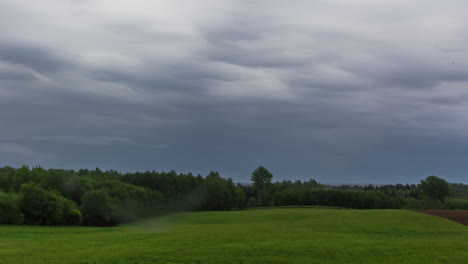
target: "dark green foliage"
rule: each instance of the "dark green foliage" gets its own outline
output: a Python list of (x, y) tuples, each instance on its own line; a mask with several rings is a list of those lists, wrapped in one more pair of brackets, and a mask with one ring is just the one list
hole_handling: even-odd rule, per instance
[[(114, 170), (104, 171), (99, 169), (91, 170), (85, 169), (77, 171), (72, 170), (33, 168), (24, 166), (17, 169), (10, 167), (0, 168), (0, 223), (15, 224), (58, 225), (93, 225), (108, 226), (177, 211), (204, 210), (230, 210), (256, 206), (315, 205), (366, 209), (377, 208), (434, 208), (467, 209), (468, 200), (463, 200), (468, 193), (467, 185), (459, 184), (446, 185), (445, 181), (434, 176), (428, 178), (419, 185), (368, 185), (364, 186), (354, 185), (330, 186), (319, 184), (315, 180), (301, 181), (284, 181), (272, 183), (272, 174), (262, 166), (257, 169), (251, 174), (252, 184), (234, 184), (233, 180), (222, 178), (218, 172), (211, 172), (205, 177), (189, 173), (163, 172), (148, 171), (122, 174)], [(451, 198), (445, 198), (448, 192)]]
[(423, 210), (424, 209), (445, 209), (445, 203), (438, 199), (435, 199), (427, 197), (423, 197), (421, 201)]
[(445, 202), (447, 210), (448, 209), (453, 209), (464, 210), (468, 210), (468, 201), (467, 199), (451, 198), (446, 198)]
[[(237, 184), (237, 187), (242, 190), (242, 194), (243, 193), (245, 198), (243, 207), (251, 207), (256, 206), (258, 205), (257, 201), (255, 197), (256, 196), (256, 192), (253, 186), (248, 184)], [(255, 200), (255, 202), (252, 201)]]
[(11, 167), (2, 167), (4, 168), (0, 168), (0, 191), (4, 190), (2, 191), (8, 192), (9, 190), (14, 188), (16, 180), (15, 173), (15, 169)]
[(262, 206), (265, 205), (265, 197), (267, 194), (267, 190), (271, 185), (271, 183), (273, 176), (267, 169), (262, 166), (261, 166), (252, 172), (251, 176), (251, 180), (255, 189), (257, 193), (257, 196), (258, 206)]
[(191, 173), (187, 174), (178, 174), (174, 171), (168, 172), (163, 172), (159, 173), (154, 171), (152, 172), (147, 171), (142, 173), (140, 172), (124, 174), (121, 178), (122, 181), (130, 184), (147, 188), (158, 191), (165, 197), (173, 197), (182, 196), (192, 191), (201, 185), (204, 181), (203, 177), (199, 175), (195, 177)]
[(65, 212), (63, 221), (64, 225), (80, 225), (82, 222), (82, 218), (83, 218), (81, 213), (78, 209), (70, 207), (69, 207), (67, 211)]
[(102, 190), (88, 191), (83, 197), (82, 202), (81, 209), (84, 215), (83, 223), (86, 225), (92, 225), (103, 226), (114, 225), (118, 224), (117, 219), (117, 207), (116, 205), (117, 201), (109, 196), (109, 194)]
[[(463, 209), (465, 200), (461, 199), (454, 201), (453, 199), (450, 205), (446, 202), (423, 195), (423, 191), (421, 186), (411, 184), (381, 185), (377, 186), (371, 185), (362, 186), (358, 185), (350, 185), (332, 186), (322, 185), (312, 180), (306, 182), (285, 180), (285, 181), (273, 183), (269, 190), (269, 194), (273, 194), (274, 205), (317, 205), (334, 206), (354, 208), (402, 208), (415, 209), (432, 208), (436, 209), (451, 208), (456, 208)], [(451, 196), (464, 198), (465, 188), (466, 185), (460, 184), (450, 184)], [(242, 187), (248, 195), (249, 187)], [(252, 206), (251, 201), (248, 206)]]
[(273, 175), (265, 168), (261, 166), (252, 172), (251, 179), (254, 185), (254, 188), (258, 190), (264, 189), (266, 187), (271, 184), (272, 179)]
[(22, 224), (24, 219), (21, 209), (19, 205), (19, 198), (17, 194), (8, 193), (4, 193), (0, 191), (0, 224)]
[(425, 205), (423, 201), (424, 200), (412, 198), (408, 198), (404, 200), (404, 207), (402, 208), (409, 209), (425, 209)]
[[(216, 172), (212, 172), (205, 178), (200, 175), (195, 176), (190, 173), (186, 174), (178, 174), (173, 171), (169, 172), (150, 172), (122, 174), (114, 170), (103, 171), (98, 168), (94, 170), (83, 169), (78, 171), (58, 169), (44, 169), (40, 167), (31, 168), (24, 166), (17, 169), (9, 167), (0, 168), (0, 190), (14, 194), (18, 197), (16, 204), (24, 215), (25, 224), (56, 225), (73, 225), (83, 223), (87, 225), (113, 225), (170, 212), (185, 210), (229, 210), (245, 207), (246, 198), (242, 189), (236, 186), (231, 179), (224, 179)], [(13, 205), (7, 208), (14, 208), (14, 202), (4, 199), (4, 206)]]
[(126, 183), (118, 180), (112, 180), (104, 179), (106, 180), (99, 181), (94, 184), (95, 189), (105, 192), (113, 201), (115, 211), (112, 215), (111, 223), (122, 223), (136, 220), (144, 216), (152, 216), (151, 212), (160, 208), (161, 194), (157, 191), (156, 191)]
[(141, 186), (160, 191), (162, 198), (160, 202), (163, 206), (159, 209), (163, 211), (196, 210), (229, 210), (237, 208), (243, 208), (245, 205), (245, 195), (241, 189), (235, 186), (232, 180), (221, 178), (218, 172), (211, 172), (204, 178), (200, 175), (194, 176), (191, 174), (178, 174), (173, 171), (167, 173), (165, 172), (157, 173), (159, 172), (151, 172), (127, 174), (122, 177), (123, 181), (134, 185)]
[(343, 207), (361, 209), (374, 209), (378, 208), (382, 209), (391, 208), (402, 208), (402, 201), (397, 198), (386, 197), (381, 193), (377, 192), (355, 191), (349, 191), (329, 189), (304, 189), (300, 190), (286, 189), (275, 194), (275, 204), (280, 206), (285, 205), (317, 205), (322, 206)]
[[(242, 189), (236, 186), (232, 185), (231, 186), (233, 187), (229, 187), (233, 189), (233, 193), (235, 204), (234, 208), (241, 209), (245, 207), (247, 200), (246, 195)], [(232, 183), (232, 180), (231, 181)]]
[(425, 179), (427, 180), (422, 180), (421, 183), (420, 187), (422, 191), (422, 195), (427, 198), (440, 201), (444, 201), (445, 197), (449, 194), (449, 184), (444, 180), (438, 177), (434, 176), (430, 176)]
[(76, 206), (73, 201), (65, 198), (55, 191), (48, 191), (35, 183), (31, 182), (22, 185), (20, 189), (20, 205), (24, 215), (26, 224), (45, 225), (69, 225), (80, 224), (80, 217)]
[(49, 223), (54, 222), (56, 207), (56, 201), (54, 196), (36, 184), (31, 182), (23, 184), (20, 190), (21, 198), (20, 204), (22, 209), (25, 214), (27, 224), (45, 224)]
[(468, 199), (468, 185), (460, 183), (449, 183), (449, 196), (451, 197), (464, 199)]
[(210, 172), (208, 176), (207, 176), (203, 185), (203, 199), (201, 204), (200, 209), (205, 210), (225, 210), (230, 208), (232, 198), (232, 194), (228, 190), (226, 180), (221, 178), (217, 172)]
[(234, 185), (232, 179), (224, 179), (220, 177), (219, 173), (215, 172), (210, 172), (206, 178), (203, 185), (202, 190), (203, 198), (199, 208), (202, 210), (221, 210), (221, 211), (234, 209), (235, 208), (239, 209), (244, 207), (245, 199), (245, 195), (241, 189)]

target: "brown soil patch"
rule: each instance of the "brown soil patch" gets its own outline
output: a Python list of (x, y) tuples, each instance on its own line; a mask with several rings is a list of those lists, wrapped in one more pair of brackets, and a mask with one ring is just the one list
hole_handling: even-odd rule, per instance
[(437, 216), (445, 218), (462, 224), (466, 226), (468, 226), (468, 211), (454, 210), (439, 210), (426, 209), (422, 210), (412, 210), (418, 212)]

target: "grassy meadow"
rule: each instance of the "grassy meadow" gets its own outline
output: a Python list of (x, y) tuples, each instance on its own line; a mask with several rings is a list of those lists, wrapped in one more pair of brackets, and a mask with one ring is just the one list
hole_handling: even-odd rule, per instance
[(276, 208), (223, 212), (194, 212), (182, 213), (115, 227), (53, 227), (31, 226), (0, 226), (0, 263), (49, 263), (77, 263), (81, 264), (102, 263), (243, 263), (468, 263), (468, 227), (445, 219), (410, 211), (400, 210), (357, 210), (314, 208)]

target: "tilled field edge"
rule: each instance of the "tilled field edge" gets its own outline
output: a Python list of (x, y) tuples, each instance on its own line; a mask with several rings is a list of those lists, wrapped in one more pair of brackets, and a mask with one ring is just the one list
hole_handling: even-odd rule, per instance
[(445, 218), (462, 224), (466, 226), (468, 226), (468, 211), (458, 210), (445, 210), (425, 209), (420, 209), (416, 210), (412, 210), (418, 212), (432, 215)]

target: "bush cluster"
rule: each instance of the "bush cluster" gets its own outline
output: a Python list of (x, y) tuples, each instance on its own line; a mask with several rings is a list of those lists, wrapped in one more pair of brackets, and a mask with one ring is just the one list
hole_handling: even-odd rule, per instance
[(237, 187), (231, 179), (224, 179), (216, 172), (211, 172), (206, 176), (168, 172), (120, 173), (115, 171), (87, 170), (64, 170), (23, 167), (17, 169), (9, 167), (0, 168), (0, 224), (62, 225), (76, 225), (109, 226), (170, 212), (185, 210), (230, 210), (243, 207), (245, 203), (245, 195), (241, 188)]

